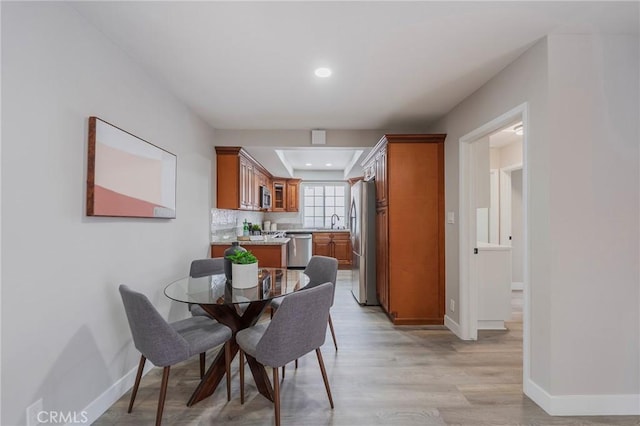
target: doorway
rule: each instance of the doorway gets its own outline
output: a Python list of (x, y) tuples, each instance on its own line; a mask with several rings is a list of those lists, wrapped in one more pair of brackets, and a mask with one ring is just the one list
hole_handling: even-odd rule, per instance
[[(514, 243), (513, 220), (520, 222), (518, 239), (521, 263), (518, 267), (521, 272), (522, 298), (523, 355), (523, 383), (527, 383), (530, 373), (529, 361), (530, 357), (529, 306), (527, 230), (527, 149), (528, 107), (525, 103), (499, 116), (459, 139), (460, 160), (459, 175), (460, 188), (459, 203), (460, 235), (459, 239), (460, 305), (460, 337), (465, 340), (478, 340), (479, 290), (477, 275), (480, 265), (478, 259), (478, 235), (486, 236), (489, 243), (508, 244)], [(499, 229), (496, 233), (495, 200), (491, 209), (491, 195), (484, 192), (489, 192), (491, 179), (488, 173), (486, 188), (478, 183), (478, 175), (490, 167), (490, 158), (483, 158), (489, 150), (481, 148), (483, 142), (488, 145), (489, 136), (519, 121), (522, 125), (522, 164), (505, 165), (497, 168), (498, 182), (502, 179), (505, 183), (499, 186), (498, 192), (505, 200), (498, 208), (502, 214), (498, 214)], [(519, 182), (521, 204), (517, 212), (512, 211), (511, 203), (513, 195), (512, 187)], [(478, 234), (478, 226), (484, 226), (486, 217), (487, 230), (483, 229)], [(487, 211), (479, 211), (477, 206), (487, 207)], [(508, 207), (510, 214), (505, 214)], [(493, 233), (491, 227), (494, 223)], [(509, 302), (511, 294), (509, 290)]]

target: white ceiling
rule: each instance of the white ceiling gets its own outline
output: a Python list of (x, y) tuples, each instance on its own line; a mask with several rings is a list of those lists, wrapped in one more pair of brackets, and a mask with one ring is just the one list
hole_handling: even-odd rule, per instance
[(524, 136), (516, 134), (514, 128), (517, 126), (522, 126), (522, 122), (518, 120), (518, 122), (511, 124), (500, 130), (494, 133), (489, 136), (489, 144), (491, 148), (500, 148), (509, 144), (522, 141), (523, 137)]
[[(341, 171), (343, 178), (353, 177), (362, 174), (362, 169), (359, 165), (361, 160), (366, 157), (371, 148), (323, 148), (319, 147), (307, 148), (282, 148), (267, 146), (251, 146), (244, 149), (275, 176), (284, 177), (298, 177), (300, 171), (331, 172)], [(322, 175), (316, 173), (317, 177)]]
[(295, 149), (281, 151), (286, 162), (291, 165), (294, 170), (344, 170), (354, 162), (354, 156), (357, 161), (364, 150), (344, 149), (340, 150), (332, 149), (313, 148), (313, 149)]
[[(392, 129), (396, 131), (422, 131), (476, 90), (539, 39), (552, 32), (597, 32), (638, 34), (638, 2), (399, 2), (257, 2), (163, 1), (157, 2), (71, 2), (77, 11), (122, 49), (149, 74), (216, 129)], [(287, 164), (313, 162), (313, 158), (297, 159), (297, 153), (286, 153), (284, 162), (273, 150), (258, 149), (251, 153), (275, 175), (287, 169)], [(318, 66), (332, 67), (333, 75), (326, 79), (315, 78), (313, 71)]]

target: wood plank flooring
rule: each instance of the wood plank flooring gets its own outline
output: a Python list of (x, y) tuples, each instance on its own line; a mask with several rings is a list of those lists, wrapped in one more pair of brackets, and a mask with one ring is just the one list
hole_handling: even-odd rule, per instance
[[(640, 419), (635, 416), (591, 417), (551, 417), (522, 393), (522, 292), (514, 292), (514, 316), (506, 331), (482, 331), (477, 342), (463, 342), (444, 327), (430, 326), (412, 326), (394, 327), (378, 307), (359, 307), (350, 293), (350, 271), (339, 271), (335, 302), (331, 311), (340, 350), (336, 353), (329, 332), (322, 350), (336, 408), (330, 409), (315, 354), (311, 353), (301, 359), (297, 371), (292, 364), (288, 366), (285, 379), (281, 383), (282, 425), (291, 425), (554, 425), (640, 425)], [(186, 402), (199, 381), (198, 356), (191, 361), (172, 367), (163, 419), (163, 425), (274, 425), (273, 405), (257, 392), (250, 373), (246, 375), (245, 404), (240, 406), (237, 357), (232, 364), (232, 400), (227, 403), (225, 387), (221, 386), (212, 396), (189, 408)], [(162, 368), (155, 368), (142, 381), (132, 414), (126, 413), (130, 392), (126, 394), (96, 421), (94, 425), (144, 425), (154, 423)]]

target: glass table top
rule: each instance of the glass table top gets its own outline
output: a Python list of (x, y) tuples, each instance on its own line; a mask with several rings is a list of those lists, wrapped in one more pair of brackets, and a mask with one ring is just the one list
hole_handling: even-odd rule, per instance
[(197, 278), (185, 277), (170, 283), (164, 290), (165, 295), (170, 299), (180, 302), (198, 304), (234, 304), (270, 300), (298, 290), (303, 287), (309, 282), (309, 278), (300, 270), (291, 270), (280, 268), (259, 268), (255, 286), (247, 288), (233, 288), (233, 283), (227, 280), (224, 274), (217, 274)]

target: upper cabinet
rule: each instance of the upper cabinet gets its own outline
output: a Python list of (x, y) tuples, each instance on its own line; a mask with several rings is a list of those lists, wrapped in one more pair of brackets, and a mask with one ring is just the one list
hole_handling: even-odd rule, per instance
[(363, 167), (365, 174), (364, 179), (367, 180), (375, 179), (376, 195), (376, 206), (379, 207), (387, 206), (387, 197), (388, 193), (387, 184), (387, 149), (386, 144), (378, 144), (374, 149), (367, 159)]
[(286, 206), (286, 211), (291, 212), (299, 212), (299, 197), (300, 185), (301, 179), (287, 179), (287, 186), (286, 197), (287, 201)]
[(291, 212), (298, 212), (299, 189), (300, 179), (286, 179), (274, 177), (259, 163), (240, 147), (215, 147), (217, 164), (216, 169), (217, 208), (223, 209), (248, 210), (263, 210), (261, 200), (261, 187), (270, 188), (272, 195), (270, 211)]
[(216, 147), (216, 154), (217, 164), (216, 168), (217, 208), (226, 209), (261, 210), (260, 186), (271, 187), (271, 178), (269, 173), (243, 149), (239, 147)]
[(286, 212), (286, 180), (279, 180), (273, 179), (272, 198), (272, 211), (277, 212)]

